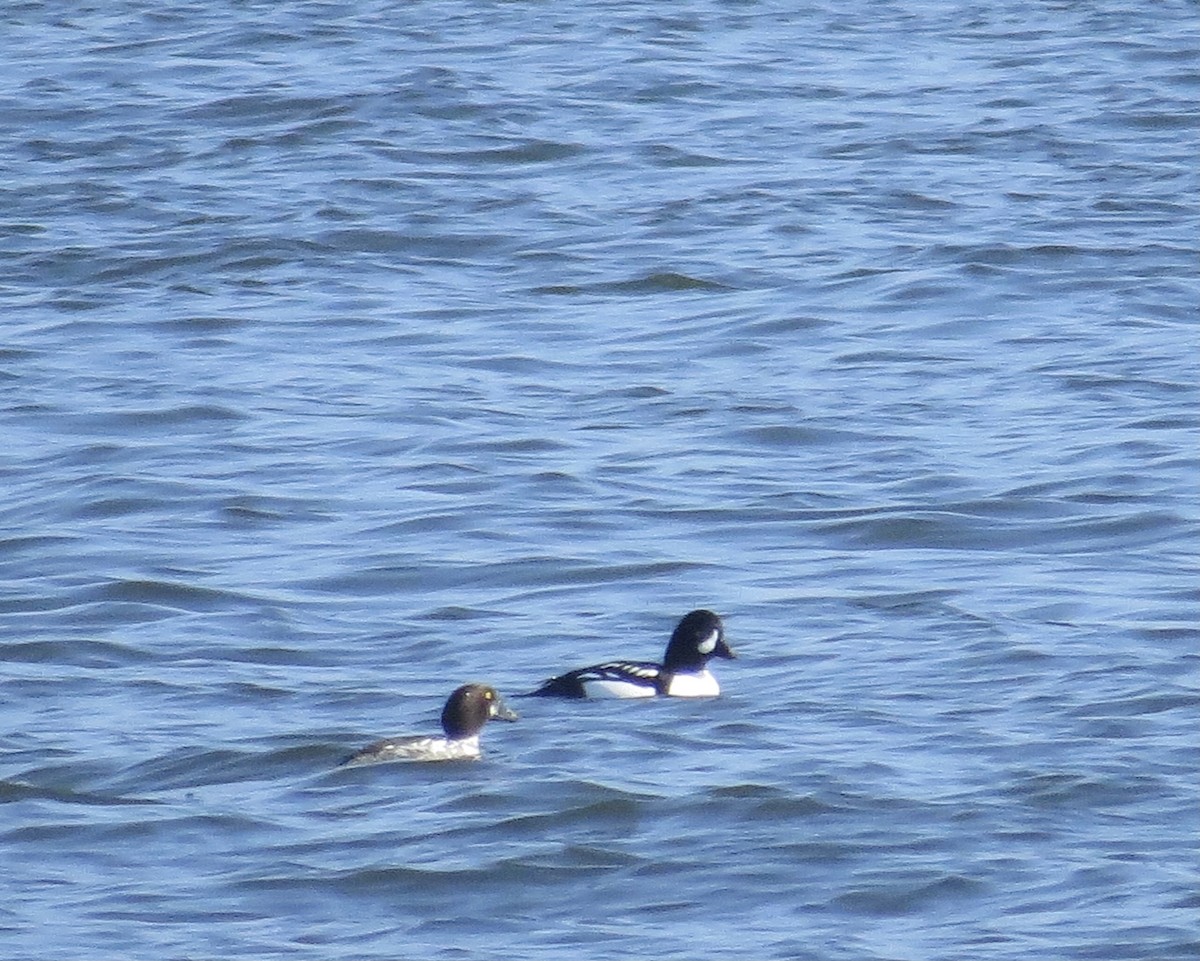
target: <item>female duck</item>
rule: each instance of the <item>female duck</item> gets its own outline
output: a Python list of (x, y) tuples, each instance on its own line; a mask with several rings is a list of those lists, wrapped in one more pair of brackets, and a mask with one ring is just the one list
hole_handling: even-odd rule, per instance
[(516, 721), (519, 716), (508, 707), (494, 687), (472, 682), (457, 688), (446, 701), (441, 718), (444, 737), (430, 736), (404, 736), (380, 740), (360, 750), (346, 760), (343, 764), (357, 764), (397, 760), (436, 761), (467, 759), (477, 759), (481, 756), (479, 735), (488, 720)]

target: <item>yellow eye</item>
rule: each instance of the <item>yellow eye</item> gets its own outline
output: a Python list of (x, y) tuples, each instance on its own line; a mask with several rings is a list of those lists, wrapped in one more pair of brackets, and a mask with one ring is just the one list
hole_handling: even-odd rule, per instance
[(492, 700), (493, 696), (492, 692), (489, 690), (484, 693), (485, 699)]

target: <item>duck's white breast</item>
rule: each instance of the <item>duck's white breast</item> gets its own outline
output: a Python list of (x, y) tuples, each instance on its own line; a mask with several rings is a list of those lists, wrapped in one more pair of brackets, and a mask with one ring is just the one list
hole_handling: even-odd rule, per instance
[(715, 696), (720, 693), (720, 687), (715, 677), (707, 670), (697, 673), (680, 673), (672, 676), (667, 691), (667, 695), (675, 697), (706, 697)]

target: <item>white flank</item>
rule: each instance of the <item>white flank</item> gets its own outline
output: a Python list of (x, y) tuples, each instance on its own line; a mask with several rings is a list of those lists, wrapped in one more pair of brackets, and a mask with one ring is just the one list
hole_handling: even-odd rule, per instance
[(656, 692), (652, 685), (639, 684), (613, 679), (589, 679), (582, 682), (588, 697), (597, 698), (615, 698), (624, 699), (654, 697)]

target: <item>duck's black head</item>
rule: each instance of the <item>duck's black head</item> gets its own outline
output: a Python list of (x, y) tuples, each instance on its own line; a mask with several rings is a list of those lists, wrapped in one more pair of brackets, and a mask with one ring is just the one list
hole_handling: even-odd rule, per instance
[(668, 644), (664, 660), (665, 669), (672, 672), (702, 669), (709, 660), (714, 657), (733, 659), (738, 655), (726, 644), (722, 619), (712, 611), (701, 609), (692, 611), (683, 617), (676, 627)]

